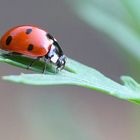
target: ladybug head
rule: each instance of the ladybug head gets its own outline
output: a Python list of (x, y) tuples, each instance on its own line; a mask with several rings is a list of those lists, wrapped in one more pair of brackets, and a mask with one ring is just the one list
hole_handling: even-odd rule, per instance
[(59, 68), (60, 70), (64, 68), (66, 61), (66, 56), (64, 55), (62, 50), (57, 41), (54, 40), (54, 41), (51, 47), (49, 53), (44, 57), (47, 59), (52, 63), (56, 65), (58, 70)]

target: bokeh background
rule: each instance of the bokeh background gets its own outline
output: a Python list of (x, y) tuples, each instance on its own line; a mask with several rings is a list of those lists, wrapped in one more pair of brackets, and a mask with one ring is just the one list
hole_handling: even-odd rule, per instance
[[(140, 122), (139, 115), (140, 107), (132, 103), (125, 101), (94, 91), (80, 87), (70, 86), (31, 86), (12, 83), (0, 80), (0, 139), (3, 140), (140, 140)], [(0, 35), (2, 35), (5, 31), (14, 26), (26, 24), (30, 24), (37, 25), (45, 29), (48, 29), (59, 41), (66, 55), (87, 65), (95, 68), (117, 82), (120, 82), (119, 76), (124, 75), (132, 75), (129, 62), (127, 61), (126, 52), (119, 48), (119, 45), (108, 36), (100, 31), (91, 27), (78, 17), (73, 9), (72, 1), (58, 0), (0, 0)], [(93, 0), (101, 4), (102, 9), (106, 8), (110, 14), (115, 13), (113, 14), (121, 19), (125, 19), (125, 9), (122, 8), (118, 0)], [(7, 75), (25, 73), (31, 73), (31, 71), (24, 70), (10, 65), (1, 63), (0, 66), (0, 76)]]

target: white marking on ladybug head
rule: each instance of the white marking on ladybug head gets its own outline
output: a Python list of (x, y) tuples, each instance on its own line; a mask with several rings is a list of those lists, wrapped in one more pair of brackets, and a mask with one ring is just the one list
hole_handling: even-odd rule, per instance
[(50, 50), (48, 54), (49, 59), (50, 57), (51, 62), (55, 63), (54, 64), (58, 61), (59, 57), (58, 54), (55, 53), (55, 47), (56, 46), (52, 45)]
[(51, 57), (51, 61), (54, 63), (56, 63), (58, 61), (59, 57), (56, 55), (55, 55)]

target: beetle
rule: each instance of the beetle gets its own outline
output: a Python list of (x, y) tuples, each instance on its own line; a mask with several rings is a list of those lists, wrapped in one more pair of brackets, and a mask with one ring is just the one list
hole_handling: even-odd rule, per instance
[(36, 26), (26, 25), (22, 25), (24, 26), (20, 26), (14, 27), (8, 31), (1, 37), (0, 42), (0, 49), (10, 52), (8, 53), (13, 55), (17, 54), (24, 55), (32, 57), (34, 57), (33, 61), (27, 66), (27, 70), (28, 69), (33, 65), (33, 63), (39, 60), (42, 58), (44, 59), (45, 63), (43, 70), (43, 74), (45, 72), (46, 68), (46, 63), (50, 62), (56, 65), (57, 69), (63, 69), (65, 65), (66, 61), (66, 57), (63, 52), (60, 46), (55, 38), (47, 31), (40, 28)]

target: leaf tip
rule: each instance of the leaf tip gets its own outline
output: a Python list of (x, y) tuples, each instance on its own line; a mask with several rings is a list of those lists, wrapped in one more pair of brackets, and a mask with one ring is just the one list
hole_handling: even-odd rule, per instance
[(140, 92), (140, 84), (138, 83), (132, 78), (128, 76), (121, 76), (121, 80), (123, 81), (124, 85), (133, 90), (137, 90), (138, 91), (139, 90)]

